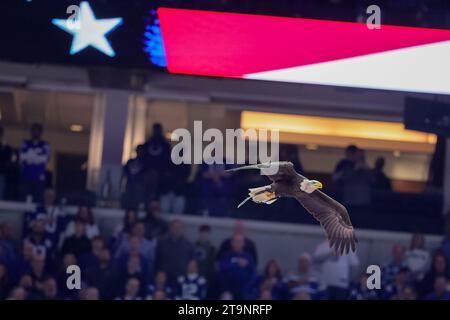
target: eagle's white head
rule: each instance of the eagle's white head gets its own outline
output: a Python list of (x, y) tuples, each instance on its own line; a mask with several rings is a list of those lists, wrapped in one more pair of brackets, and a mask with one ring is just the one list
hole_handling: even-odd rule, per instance
[(305, 192), (309, 194), (310, 194), (316, 190), (319, 189), (323, 188), (323, 187), (322, 183), (316, 180), (311, 180), (305, 179), (301, 182), (300, 187), (300, 189)]

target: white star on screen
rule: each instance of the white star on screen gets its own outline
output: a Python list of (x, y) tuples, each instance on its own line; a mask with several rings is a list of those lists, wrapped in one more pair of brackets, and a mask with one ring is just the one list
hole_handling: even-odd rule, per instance
[(90, 46), (95, 48), (110, 57), (115, 57), (115, 52), (106, 37), (106, 35), (117, 27), (122, 24), (123, 18), (96, 19), (94, 14), (88, 2), (84, 1), (80, 5), (78, 15), (77, 17), (71, 17), (67, 20), (61, 19), (53, 19), (52, 23), (63, 30), (73, 35), (72, 46), (71, 44), (70, 54), (73, 55), (81, 51)]

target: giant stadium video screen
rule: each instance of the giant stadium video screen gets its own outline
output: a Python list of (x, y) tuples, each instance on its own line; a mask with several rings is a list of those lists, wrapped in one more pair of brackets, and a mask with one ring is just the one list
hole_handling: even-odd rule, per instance
[(0, 48), (0, 59), (36, 63), (48, 63), (111, 66), (183, 74), (350, 87), (439, 94), (450, 94), (450, 59), (450, 30), (383, 25), (378, 28), (370, 28), (364, 23), (308, 19), (249, 14), (167, 8), (157, 8), (152, 1), (131, 2), (123, 1), (108, 2), (98, 1), (82, 1), (76, 4), (71, 1), (20, 1), (2, 11), (5, 27), (2, 31), (3, 44)]

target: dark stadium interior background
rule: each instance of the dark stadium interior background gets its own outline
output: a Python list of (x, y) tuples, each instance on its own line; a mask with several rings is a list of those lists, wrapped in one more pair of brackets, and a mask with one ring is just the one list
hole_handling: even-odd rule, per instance
[[(125, 27), (130, 44), (116, 37), (117, 60), (112, 62), (90, 51), (72, 59), (52, 49), (52, 42), (67, 44), (63, 32), (41, 23), (49, 17), (64, 17), (65, 8), (74, 1), (7, 0), (0, 4), (4, 24), (11, 23), (21, 15), (31, 23), (0, 29), (0, 128), (0, 299), (313, 299), (450, 299), (450, 164), (449, 126), (436, 134), (423, 128), (412, 141), (403, 127), (405, 118), (413, 120), (424, 116), (404, 107), (406, 97), (444, 104), (438, 117), (450, 117), (450, 97), (441, 95), (179, 75), (170, 74), (132, 46), (141, 46), (143, 39), (134, 39), (134, 28), (142, 28), (155, 8), (166, 7), (346, 21), (362, 21), (366, 7), (374, 1), (323, 0), (279, 1), (194, 1), (120, 1), (106, 0), (90, 1), (94, 8), (104, 8), (102, 16), (140, 17)], [(272, 112), (329, 126), (347, 125), (351, 135), (317, 134), (307, 131), (281, 132), (280, 160), (291, 160), (306, 177), (324, 182), (324, 191), (347, 206), (361, 243), (356, 254), (328, 262), (322, 259), (324, 235), (317, 223), (295, 200), (283, 199), (269, 206), (249, 202), (237, 211), (236, 205), (244, 199), (248, 188), (268, 184), (268, 180), (254, 172), (231, 176), (224, 175), (220, 166), (195, 165), (174, 167), (170, 160), (152, 151), (170, 143), (171, 132), (178, 128), (192, 129), (194, 121), (202, 120), (204, 128), (248, 128), (245, 120), (270, 119)], [(416, 27), (450, 29), (450, 5), (448, 1), (385, 1), (377, 1), (383, 12), (382, 23)], [(43, 185), (24, 183), (21, 156), (27, 152), (30, 127), (37, 123), (43, 127), (43, 138), (50, 148)], [(345, 182), (335, 180), (336, 167), (350, 145), (357, 145), (358, 170)], [(383, 289), (374, 292), (363, 289), (366, 267), (371, 264), (382, 265)], [(82, 266), (83, 286), (81, 291), (66, 289), (65, 265), (76, 264)], [(363, 126), (369, 122), (382, 130), (396, 123), (400, 128), (397, 138), (366, 137)], [(137, 164), (135, 147), (144, 143), (145, 164)], [(151, 139), (155, 124), (162, 124), (163, 138)], [(230, 266), (237, 256), (244, 261), (239, 267)], [(375, 168), (383, 159), (384, 167)]]

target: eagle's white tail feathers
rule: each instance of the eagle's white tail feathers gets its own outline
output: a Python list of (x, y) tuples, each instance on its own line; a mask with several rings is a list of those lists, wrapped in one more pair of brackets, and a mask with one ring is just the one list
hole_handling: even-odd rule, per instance
[(271, 204), (277, 200), (275, 193), (271, 190), (271, 186), (269, 185), (270, 186), (266, 186), (254, 188), (250, 188), (249, 191), (248, 197), (239, 204), (238, 207), (239, 208), (249, 200), (251, 199), (253, 202), (258, 203), (262, 203)]

